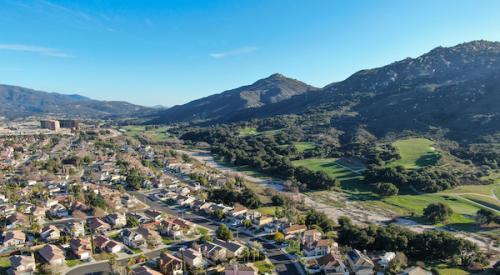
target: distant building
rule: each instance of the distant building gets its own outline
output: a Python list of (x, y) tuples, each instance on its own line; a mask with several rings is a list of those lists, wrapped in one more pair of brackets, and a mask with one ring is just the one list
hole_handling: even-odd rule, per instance
[(49, 129), (55, 131), (59, 130), (60, 129), (60, 125), (59, 121), (55, 120), (43, 120), (39, 122), (42, 129)]
[(79, 129), (79, 124), (81, 123), (77, 120), (59, 120), (60, 128), (78, 129)]

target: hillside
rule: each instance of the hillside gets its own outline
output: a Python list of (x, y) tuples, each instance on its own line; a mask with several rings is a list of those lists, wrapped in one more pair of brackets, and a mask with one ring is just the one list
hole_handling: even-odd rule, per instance
[(224, 115), (213, 122), (232, 122), (283, 114), (324, 114), (330, 117), (332, 126), (345, 131), (349, 131), (362, 125), (365, 129), (379, 137), (391, 132), (398, 132), (408, 130), (425, 133), (431, 131), (441, 131), (452, 139), (464, 141), (488, 138), (500, 132), (500, 66), (500, 42), (474, 41), (447, 48), (439, 47), (417, 58), (409, 58), (378, 68), (359, 71), (343, 81), (330, 84), (321, 89), (296, 95), (288, 99), (254, 108), (249, 108), (236, 110), (219, 105), (216, 111)]
[(215, 121), (222, 120), (227, 117), (231, 117), (244, 110), (253, 109), (283, 101), (293, 96), (305, 93), (317, 89), (300, 81), (298, 81), (284, 76), (280, 74), (274, 74), (266, 78), (259, 80), (252, 84), (223, 92), (193, 101), (183, 105), (175, 106), (159, 113), (158, 118), (154, 120), (154, 123), (176, 122), (183, 121)]
[(54, 93), (49, 93), (30, 89), (16, 86), (4, 85), (0, 85), (0, 116), (8, 118), (14, 118), (31, 116), (36, 115), (61, 115), (69, 117), (95, 118), (100, 117), (121, 117), (139, 115), (151, 110), (148, 108), (120, 101), (102, 101), (94, 100), (78, 95), (69, 95)]

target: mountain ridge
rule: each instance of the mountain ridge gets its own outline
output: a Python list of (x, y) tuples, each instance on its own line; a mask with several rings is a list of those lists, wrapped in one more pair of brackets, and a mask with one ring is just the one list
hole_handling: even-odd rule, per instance
[(46, 92), (14, 85), (0, 84), (0, 116), (8, 118), (13, 118), (26, 117), (36, 115), (55, 115), (79, 118), (107, 118), (116, 117), (135, 116), (152, 110), (149, 108), (122, 101), (100, 101), (76, 94), (65, 94), (50, 92)]
[[(500, 42), (477, 40), (450, 47), (437, 47), (415, 58), (407, 58), (380, 67), (358, 71), (342, 81), (331, 83), (320, 89), (315, 89), (305, 93), (297, 94), (280, 101), (253, 108), (247, 108), (204, 122), (204, 124), (227, 123), (287, 114), (317, 114), (322, 112), (330, 114), (330, 124), (347, 132), (357, 127), (363, 127), (378, 136), (383, 136), (390, 132), (407, 130), (424, 132), (440, 129), (452, 138), (463, 140), (474, 139), (497, 134), (500, 129), (500, 104), (494, 104), (500, 101)], [(476, 129), (476, 133), (469, 130)]]
[(317, 88), (295, 79), (289, 78), (279, 73), (275, 73), (266, 78), (260, 79), (249, 85), (245, 85), (234, 89), (228, 90), (192, 101), (182, 105), (176, 105), (162, 112), (158, 113), (159, 118), (153, 120), (153, 123), (159, 123), (180, 122), (194, 120), (204, 121), (221, 119), (242, 110), (256, 108), (275, 103), (285, 100), (293, 96), (315, 90), (317, 90)]

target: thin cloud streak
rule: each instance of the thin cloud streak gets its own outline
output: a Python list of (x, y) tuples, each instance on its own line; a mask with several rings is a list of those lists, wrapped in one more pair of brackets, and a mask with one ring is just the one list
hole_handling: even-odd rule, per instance
[(48, 48), (37, 46), (28, 45), (14, 44), (0, 44), (0, 50), (14, 51), (25, 52), (34, 53), (46, 56), (61, 58), (66, 58), (73, 57), (73, 56), (56, 49)]
[(259, 49), (257, 47), (249, 46), (250, 47), (245, 47), (232, 50), (224, 52), (215, 53), (211, 53), (210, 56), (215, 59), (219, 59), (246, 54), (247, 54), (255, 51)]

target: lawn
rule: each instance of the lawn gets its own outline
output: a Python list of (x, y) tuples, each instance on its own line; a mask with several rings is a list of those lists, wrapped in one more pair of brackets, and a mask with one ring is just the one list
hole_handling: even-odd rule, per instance
[(0, 257), (0, 273), (2, 274), (6, 274), (7, 269), (10, 268), (10, 262), (9, 257)]
[(323, 171), (333, 178), (336, 178), (342, 181), (347, 180), (354, 178), (359, 177), (362, 171), (359, 166), (353, 167), (346, 165), (346, 162), (341, 159), (333, 158), (308, 158), (310, 159), (305, 159), (293, 161), (292, 164), (295, 166), (302, 166), (309, 169), (313, 171)]
[(470, 193), (483, 195), (487, 195), (489, 196), (493, 194), (495, 190), (496, 189), (500, 187), (500, 184), (496, 183), (498, 184), (480, 185), (465, 185), (457, 186), (456, 188), (450, 189), (443, 191), (445, 193)]
[(301, 153), (308, 150), (314, 149), (315, 147), (314, 143), (308, 142), (296, 142), (293, 144), (299, 153), (300, 151)]
[(435, 143), (429, 139), (421, 138), (411, 138), (409, 139), (404, 139), (396, 141), (392, 144), (397, 150), (401, 157), (401, 159), (394, 161), (389, 164), (391, 166), (402, 166), (408, 169), (414, 169), (427, 166), (434, 165), (437, 161), (441, 155), (431, 146)]
[(268, 273), (272, 273), (274, 270), (274, 265), (271, 263), (267, 261), (263, 260), (264, 261), (258, 261), (253, 263), (254, 266), (258, 269), (259, 273), (259, 274)]
[(272, 206), (263, 206), (265, 207), (260, 207), (256, 209), (259, 212), (264, 215), (269, 215), (274, 216), (276, 212), (276, 209), (282, 209), (282, 207)]
[(498, 200), (494, 198), (479, 195), (471, 194), (463, 194), (465, 195), (461, 195), (461, 197), (468, 199), (485, 207), (493, 210), (500, 211), (500, 204)]
[(129, 137), (134, 138), (144, 137), (149, 139), (154, 142), (164, 142), (170, 139), (171, 137), (167, 132), (168, 127), (162, 127), (154, 128), (147, 130), (146, 130), (145, 126), (131, 125), (127, 126), (124, 126), (120, 128), (124, 130), (125, 131), (125, 135)]
[(435, 269), (440, 273), (437, 274), (442, 275), (467, 275), (472, 273), (466, 271), (462, 269), (456, 268), (439, 268)]
[(244, 137), (248, 136), (255, 135), (258, 133), (255, 127), (247, 127), (239, 129), (239, 136)]
[(302, 166), (314, 171), (324, 171), (330, 176), (339, 180), (340, 179), (342, 191), (350, 195), (350, 198), (354, 200), (366, 200), (374, 197), (373, 188), (362, 181), (362, 173), (365, 168), (363, 164), (359, 160), (350, 158), (310, 158), (307, 159), (292, 161), (293, 166)]
[(432, 203), (441, 202), (449, 205), (455, 213), (466, 215), (474, 215), (480, 207), (473, 203), (463, 199), (458, 196), (437, 193), (435, 194), (407, 195), (402, 195), (387, 197), (383, 199), (384, 202), (390, 205), (396, 206), (419, 215), (423, 214), (423, 209)]
[(69, 267), (73, 267), (83, 263), (81, 260), (77, 259), (73, 259), (69, 260), (66, 260), (66, 265)]

